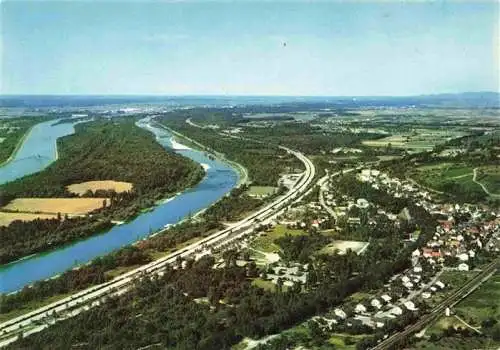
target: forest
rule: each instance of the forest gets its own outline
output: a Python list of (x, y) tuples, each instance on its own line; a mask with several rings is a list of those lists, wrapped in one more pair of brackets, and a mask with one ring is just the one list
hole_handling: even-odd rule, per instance
[(85, 181), (109, 179), (134, 183), (133, 191), (139, 195), (149, 193), (156, 197), (160, 197), (166, 193), (172, 193), (189, 186), (200, 180), (203, 175), (201, 167), (196, 163), (172, 152), (168, 152), (156, 141), (151, 133), (136, 126), (133, 120), (123, 119), (115, 122), (105, 121), (98, 121), (76, 125), (76, 133), (58, 140), (59, 159), (43, 171), (0, 186), (0, 203), (10, 197), (66, 197), (75, 196), (66, 190), (66, 186)]
[(152, 134), (134, 125), (134, 120), (122, 120), (118, 122), (101, 121), (77, 125), (77, 133), (59, 140), (60, 159), (43, 171), (0, 186), (0, 205), (5, 205), (14, 198), (25, 197), (75, 197), (66, 189), (66, 185), (93, 180), (113, 180), (130, 182), (134, 184), (132, 192), (118, 193), (113, 191), (92, 193), (86, 195), (105, 195), (110, 197), (109, 207), (96, 210), (91, 217), (81, 218), (70, 218), (59, 215), (57, 219), (26, 222), (16, 221), (5, 227), (1, 227), (0, 231), (4, 239), (0, 251), (0, 263), (6, 263), (24, 256), (59, 246), (79, 238), (83, 238), (110, 228), (110, 219), (125, 220), (137, 215), (141, 209), (153, 206), (156, 200), (167, 197), (197, 183), (204, 175), (203, 169), (195, 162), (166, 150), (156, 142)]
[(367, 249), (367, 258), (360, 259), (356, 254), (325, 256), (312, 264), (305, 287), (297, 285), (286, 290), (266, 291), (250, 285), (250, 281), (256, 274), (255, 267), (250, 263), (242, 267), (236, 266), (231, 254), (224, 254), (226, 261), (224, 268), (213, 269), (214, 257), (204, 257), (198, 261), (188, 260), (185, 269), (176, 269), (172, 266), (168, 266), (163, 277), (145, 278), (137, 282), (136, 287), (122, 296), (110, 299), (100, 307), (81, 314), (75, 317), (13, 344), (10, 348), (70, 348), (77, 345), (86, 349), (114, 346), (132, 349), (149, 346), (179, 349), (228, 349), (245, 337), (255, 338), (278, 332), (305, 320), (320, 311), (338, 304), (347, 296), (355, 292), (380, 286), (386, 278), (408, 266), (409, 262), (403, 255), (407, 253), (394, 241), (388, 240)]
[(303, 165), (297, 158), (280, 149), (275, 145), (238, 139), (227, 136), (223, 136), (213, 130), (204, 129), (193, 127), (185, 123), (185, 119), (174, 119), (169, 115), (158, 120), (163, 124), (200, 143), (206, 146), (211, 150), (221, 153), (228, 159), (241, 164), (248, 170), (252, 184), (262, 186), (277, 186), (282, 173), (298, 172), (302, 171)]
[[(421, 235), (415, 243), (403, 247), (399, 232), (391, 230), (376, 236), (362, 257), (350, 252), (344, 255), (304, 255), (299, 252), (304, 249), (310, 253), (327, 241), (322, 235), (314, 234), (306, 239), (302, 236), (293, 237), (287, 236), (276, 241), (283, 249), (283, 258), (293, 260), (297, 259), (309, 265), (306, 284), (301, 286), (297, 284), (284, 290), (278, 284), (275, 291), (267, 291), (251, 285), (251, 280), (260, 274), (253, 261), (248, 261), (246, 266), (236, 265), (236, 259), (245, 260), (244, 254), (230, 251), (223, 253), (225, 264), (219, 269), (211, 268), (215, 262), (214, 257), (205, 257), (198, 261), (187, 260), (185, 269), (177, 269), (182, 260), (168, 267), (163, 277), (147, 278), (137, 281), (136, 288), (122, 296), (110, 299), (99, 308), (88, 311), (35, 335), (17, 342), (11, 348), (48, 348), (48, 344), (56, 348), (69, 348), (77, 345), (86, 349), (118, 345), (126, 348), (155, 347), (181, 349), (227, 349), (238, 343), (245, 337), (256, 338), (276, 333), (305, 321), (317, 313), (337, 305), (354, 292), (367, 291), (381, 287), (390, 276), (408, 267), (410, 252), (425, 242), (434, 231), (436, 220), (424, 211), (410, 206), (415, 222), (421, 229)], [(182, 232), (191, 232), (186, 238), (200, 234), (209, 234), (200, 227), (206, 223), (187, 222), (172, 234), (163, 234), (140, 243), (136, 255), (143, 256), (139, 251), (156, 248), (165, 249), (175, 244), (172, 240)], [(368, 197), (382, 193), (368, 193), (343, 178), (341, 192), (356, 193), (360, 190)], [(382, 197), (382, 205), (398, 207), (409, 204), (402, 202), (394, 203), (387, 197)], [(388, 323), (380, 332), (405, 325)], [(360, 344), (362, 349), (372, 345), (370, 338)]]

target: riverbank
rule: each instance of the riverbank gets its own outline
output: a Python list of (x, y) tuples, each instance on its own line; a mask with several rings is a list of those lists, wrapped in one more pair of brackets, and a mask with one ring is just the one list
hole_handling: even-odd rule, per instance
[(166, 130), (174, 135), (180, 139), (178, 143), (176, 142), (177, 145), (181, 145), (190, 149), (191, 148), (181, 143), (181, 140), (186, 141), (195, 147), (193, 148), (203, 152), (207, 152), (219, 160), (228, 164), (236, 170), (239, 176), (237, 187), (239, 187), (248, 183), (249, 183), (249, 177), (248, 170), (242, 165), (234, 161), (227, 159), (224, 154), (213, 150), (190, 138), (176, 131), (175, 130), (156, 121), (151, 121), (156, 125)]
[(17, 153), (20, 149), (24, 142), (28, 137), (34, 128), (34, 127), (39, 124), (33, 124), (18, 141), (14, 149), (9, 157), (4, 162), (0, 163), (0, 168), (5, 166), (9, 164), (15, 157)]
[[(141, 214), (130, 221), (114, 226), (109, 230), (101, 234), (91, 236), (85, 239), (8, 265), (0, 267), (0, 293), (7, 293), (18, 290), (37, 281), (44, 280), (72, 269), (76, 266), (81, 266), (99, 257), (103, 257), (123, 247), (128, 246), (147, 237), (156, 232), (163, 232), (166, 225), (177, 224), (202, 212), (222, 198), (236, 186), (239, 176), (233, 167), (216, 159), (210, 158), (203, 152), (192, 150), (184, 150), (177, 153), (199, 164), (205, 164), (209, 166), (202, 180), (192, 187), (186, 189), (172, 197), (164, 199), (164, 203), (154, 206), (152, 210)], [(164, 138), (163, 147), (169, 147)], [(157, 134), (161, 134), (161, 128), (157, 128)]]

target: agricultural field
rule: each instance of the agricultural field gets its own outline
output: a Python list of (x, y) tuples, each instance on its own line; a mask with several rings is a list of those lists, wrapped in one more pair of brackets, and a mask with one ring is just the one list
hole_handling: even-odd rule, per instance
[(466, 135), (460, 131), (447, 130), (417, 129), (410, 132), (392, 135), (381, 139), (371, 140), (365, 140), (361, 143), (370, 147), (389, 147), (409, 150), (410, 151), (421, 151), (432, 150), (435, 145), (441, 144), (451, 139)]
[(67, 186), (67, 190), (72, 193), (79, 195), (83, 195), (88, 191), (94, 192), (98, 190), (112, 190), (118, 193), (126, 192), (131, 191), (133, 187), (132, 183), (127, 182), (108, 180), (103, 181), (89, 181), (81, 183), (71, 185)]
[(23, 213), (1, 212), (0, 213), (0, 226), (7, 226), (14, 221), (18, 220), (25, 221), (32, 221), (36, 219), (50, 219), (55, 218), (58, 216), (55, 214), (41, 214)]
[(272, 186), (250, 186), (249, 191), (248, 189), (247, 193), (249, 196), (258, 197), (265, 197), (269, 196), (273, 194), (277, 191), (277, 188)]
[(108, 198), (17, 198), (1, 209), (8, 211), (13, 211), (25, 213), (49, 213), (56, 214), (58, 213), (72, 215), (81, 215), (89, 213), (97, 209), (102, 208), (104, 203), (108, 204)]

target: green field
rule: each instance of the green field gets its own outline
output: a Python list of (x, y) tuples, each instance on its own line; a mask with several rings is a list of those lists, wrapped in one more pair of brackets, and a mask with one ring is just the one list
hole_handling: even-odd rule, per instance
[(256, 250), (265, 252), (270, 253), (279, 251), (280, 247), (276, 244), (274, 242), (277, 238), (285, 236), (287, 233), (294, 236), (306, 234), (303, 230), (297, 229), (289, 229), (284, 225), (278, 225), (271, 230), (258, 237), (252, 242), (251, 247)]
[[(257, 278), (252, 281), (252, 285), (263, 289), (271, 292), (275, 292), (276, 290), (276, 286), (272, 281), (264, 280), (260, 278)], [(286, 290), (287, 286), (283, 286), (283, 290)]]
[(490, 166), (480, 167), (478, 170), (477, 181), (484, 185), (487, 189), (489, 191), (494, 194), (500, 194), (500, 166), (496, 165), (497, 166)]
[(267, 186), (250, 186), (249, 190), (247, 191), (248, 195), (252, 196), (261, 197), (266, 197), (273, 194), (277, 191), (277, 187)]
[(342, 349), (356, 349), (356, 347), (355, 343), (367, 336), (365, 335), (354, 335), (342, 333), (334, 333), (328, 340), (329, 344), (331, 344), (335, 346), (335, 348)]
[(475, 327), (480, 327), (482, 321), (489, 318), (494, 318), (500, 321), (500, 275), (497, 274), (491, 278), (478, 289), (456, 306), (455, 310), (457, 314)]
[(479, 184), (473, 182), (473, 167), (465, 164), (445, 162), (437, 164), (420, 166), (408, 172), (408, 176), (422, 185), (440, 192), (442, 192), (463, 197), (467, 201), (475, 201), (487, 196)]
[(465, 135), (459, 131), (449, 130), (419, 129), (417, 129), (410, 132), (396, 134), (375, 140), (366, 140), (362, 142), (364, 145), (372, 147), (388, 147), (418, 151), (432, 150), (435, 145), (441, 144), (451, 139)]

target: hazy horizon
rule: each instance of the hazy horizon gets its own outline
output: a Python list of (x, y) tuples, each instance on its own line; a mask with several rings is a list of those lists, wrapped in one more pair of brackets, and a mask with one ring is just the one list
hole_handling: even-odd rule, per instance
[(235, 1), (202, 2), (192, 1), (170, 2), (95, 2), (9, 1), (0, 4), (2, 12), (2, 95), (207, 96), (352, 97), (398, 97), (467, 92), (499, 92), (499, 4), (494, 1), (477, 2), (363, 3), (335, 2), (257, 2)]

